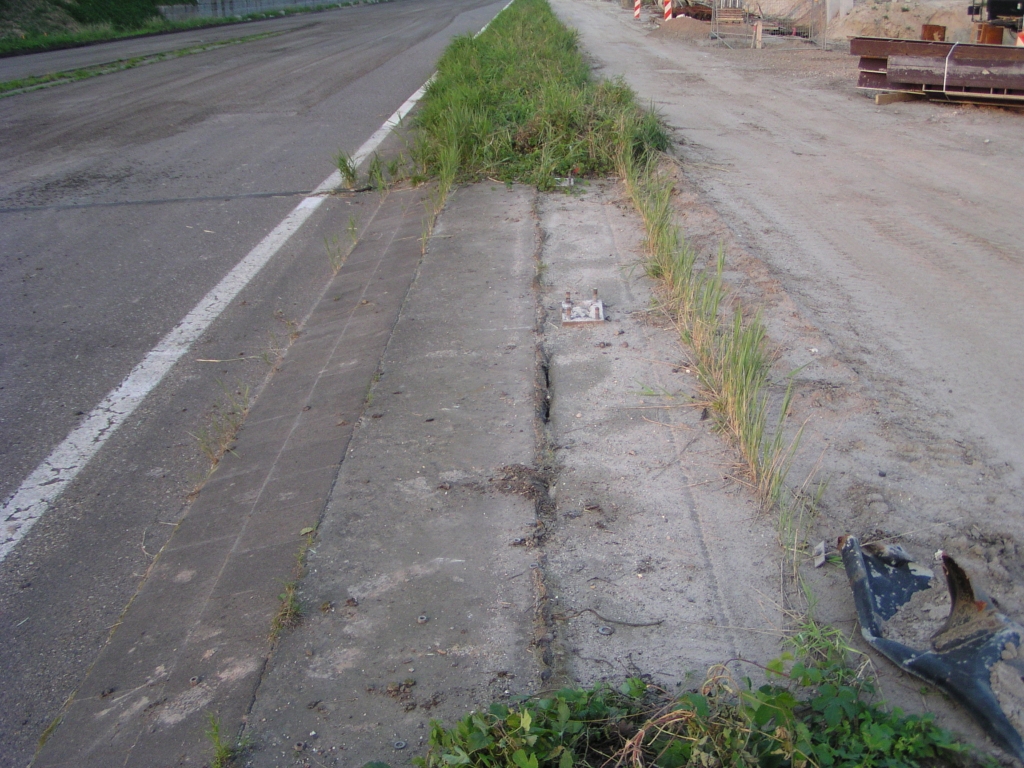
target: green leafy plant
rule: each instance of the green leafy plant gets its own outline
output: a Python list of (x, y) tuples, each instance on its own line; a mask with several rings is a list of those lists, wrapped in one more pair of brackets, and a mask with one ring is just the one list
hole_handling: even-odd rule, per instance
[(617, 691), (603, 684), (590, 689), (563, 689), (553, 694), (511, 705), (494, 703), (487, 712), (469, 714), (450, 729), (445, 729), (436, 721), (432, 722), (427, 756), (414, 759), (414, 764), (426, 768), (467, 765), (491, 768), (556, 766), (560, 768), (587, 764), (586, 759), (600, 757), (608, 759), (623, 741), (623, 733), (633, 733), (644, 715), (647, 685), (640, 679), (630, 679)]
[(806, 641), (807, 647), (831, 651), (797, 663), (789, 652), (767, 666), (770, 682), (755, 688), (749, 679), (736, 680), (726, 665), (713, 666), (701, 688), (673, 697), (635, 677), (615, 689), (603, 684), (587, 689), (569, 688), (509, 705), (493, 704), (487, 712), (469, 714), (449, 729), (433, 721), (426, 756), (413, 760), (421, 768), (475, 767), (560, 768), (591, 766), (682, 768), (692, 766), (763, 766), (767, 768), (860, 767), (897, 768), (993, 765), (935, 725), (930, 715), (914, 716), (887, 710), (874, 702), (871, 683), (845, 664), (842, 644), (826, 632)]

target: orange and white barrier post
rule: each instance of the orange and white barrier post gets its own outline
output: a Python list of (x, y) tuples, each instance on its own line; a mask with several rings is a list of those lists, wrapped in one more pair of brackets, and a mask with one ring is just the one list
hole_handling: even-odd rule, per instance
[(634, 5), (634, 19), (641, 19), (641, 0), (635, 0)]
[(664, 0), (664, 16), (665, 20), (672, 20), (672, 0)]

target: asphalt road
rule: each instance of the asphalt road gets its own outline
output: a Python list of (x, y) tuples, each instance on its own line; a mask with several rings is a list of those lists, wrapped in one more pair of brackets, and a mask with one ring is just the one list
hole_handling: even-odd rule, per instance
[[(241, 258), (333, 170), (332, 154), (355, 151), (427, 77), (451, 36), (478, 30), (503, 4), (483, 0), (399, 0), (395, 2), (237, 26), (235, 37), (271, 32), (272, 36), (0, 100), (0, 470), (0, 497), (9, 498), (28, 475)], [(323, 238), (344, 234), (349, 217), (361, 218), (359, 199), (331, 201), (320, 209), (251, 282), (0, 565), (0, 766), (25, 766), (39, 737), (80, 680), (188, 503), (188, 495), (208, 465), (195, 439), (232, 393), (256, 389), (270, 371), (267, 362), (312, 307), (330, 276)], [(32, 56), (34, 73), (67, 69), (68, 55), (112, 62), (136, 42)], [(196, 32), (151, 41), (164, 49), (195, 44)], [(8, 80), (18, 59), (0, 61), (0, 80)]]

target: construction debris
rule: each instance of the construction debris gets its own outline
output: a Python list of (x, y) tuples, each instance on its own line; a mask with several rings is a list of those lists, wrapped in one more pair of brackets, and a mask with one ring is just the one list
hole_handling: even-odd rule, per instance
[[(948, 614), (942, 623), (939, 609), (945, 614), (946, 596), (932, 571), (915, 563), (901, 546), (888, 545), (860, 545), (855, 537), (841, 537), (838, 544), (852, 589), (863, 638), (876, 650), (905, 670), (938, 687), (969, 711), (1001, 749), (1024, 761), (1024, 654), (1020, 652), (1024, 628), (996, 610), (992, 601), (976, 592), (964, 570), (946, 553), (938, 552), (948, 592)], [(930, 648), (914, 648), (901, 640), (920, 645), (927, 641)], [(935, 632), (927, 625), (934, 622)]]
[(566, 291), (565, 298), (562, 304), (562, 325), (569, 325), (605, 322), (604, 307), (602, 300), (598, 298), (598, 290), (594, 287), (591, 300), (582, 302), (579, 306), (573, 303), (570, 291)]

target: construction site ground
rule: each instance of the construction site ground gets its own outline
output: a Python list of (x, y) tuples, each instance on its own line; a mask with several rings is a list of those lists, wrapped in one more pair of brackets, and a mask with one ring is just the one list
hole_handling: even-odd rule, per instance
[[(812, 604), (787, 589), (787, 565), (773, 515), (759, 512), (733, 451), (705, 416), (687, 356), (640, 265), (643, 233), (619, 185), (610, 181), (543, 195), (486, 184), (458, 191), (443, 214), (383, 363), (374, 412), (356, 431), (302, 589), (304, 603), (324, 608), (281, 642), (248, 723), (257, 740), (254, 766), (382, 759), (400, 765), (422, 750), (430, 718), (453, 719), (490, 701), (558, 686), (643, 674), (670, 690), (697, 684), (709, 665), (741, 658), (763, 664), (778, 653), (801, 610), (843, 629), (862, 651), (850, 589), (840, 565), (813, 570), (807, 550), (795, 556)], [(799, 41), (762, 50), (732, 50), (707, 40), (708, 25), (686, 20), (637, 22), (616, 4), (594, 0), (554, 0), (555, 11), (577, 31), (599, 77), (623, 77), (670, 125), (680, 169), (675, 208), (688, 239), (707, 260), (723, 248), (733, 296), (762, 313), (777, 352), (776, 382), (793, 373), (796, 391), (789, 424), (804, 429), (789, 483), (828, 482), (803, 538), (811, 544), (849, 534), (898, 542), (925, 564), (940, 547), (955, 555), (1011, 616), (1024, 616), (1020, 511), (1022, 339), (1020, 202), (1021, 114), (997, 109), (918, 103), (879, 107), (855, 88), (856, 59)], [(914, 712), (933, 711), (942, 723), (982, 746), (986, 739), (965, 713), (877, 656), (866, 655), (888, 702)], [(607, 303), (610, 321), (593, 327), (561, 327), (558, 307), (566, 290), (579, 302), (596, 286)], [(409, 397), (436, 372), (451, 395), (443, 402)], [(438, 298), (444, 274), (461, 286)], [(472, 341), (471, 327), (501, 334)], [(738, 676), (757, 667), (732, 662)]]
[[(113, 652), (98, 663), (39, 765), (102, 764), (106, 752), (158, 755), (168, 765), (202, 765), (208, 710), (246, 714), (250, 766), (358, 766), (375, 759), (402, 766), (422, 753), (432, 717), (448, 722), (488, 703), (557, 686), (643, 675), (672, 691), (698, 685), (710, 665), (742, 658), (762, 665), (776, 655), (801, 611), (840, 628), (863, 650), (843, 567), (811, 568), (807, 550), (795, 553), (806, 593), (792, 591), (792, 560), (781, 547), (774, 513), (760, 511), (730, 444), (707, 416), (685, 348), (641, 266), (643, 230), (618, 181), (585, 182), (547, 195), (487, 181), (455, 191), (418, 263), (412, 251), (423, 191), (393, 191), (382, 207), (401, 230), (357, 246), (255, 405), (210, 494), (243, 495), (246, 455), (277, 455), (275, 420), (319, 413), (302, 380), (369, 379), (358, 404), (327, 402), (295, 460), (317, 475), (270, 499), (257, 524), (275, 527), (275, 566), (285, 577), (320, 509), (325, 509), (297, 591), (304, 620), (284, 632), (266, 663), (257, 626), (274, 603), (237, 575), (230, 597), (166, 653), (115, 633), (112, 643), (146, 651), (129, 670)], [(1021, 487), (1024, 382), (1021, 218), (1024, 115), (1001, 109), (910, 102), (880, 107), (855, 88), (856, 59), (804, 43), (741, 51), (713, 44), (693, 20), (637, 21), (617, 4), (600, 0), (552, 0), (555, 10), (579, 35), (598, 77), (623, 77), (669, 124), (678, 163), (676, 209), (684, 234), (706, 261), (723, 250), (732, 295), (763, 316), (776, 354), (775, 381), (796, 385), (789, 424), (804, 429), (788, 482), (828, 482), (803, 538), (812, 543), (846, 534), (897, 541), (923, 562), (939, 548), (950, 551), (1011, 617), (1024, 618)], [(965, 713), (878, 657), (868, 654), (886, 700), (911, 712), (935, 711), (940, 723), (983, 746), (986, 739)], [(151, 600), (205, 577), (185, 567), (187, 542), (173, 541), (151, 574)], [(562, 327), (559, 307), (566, 291), (580, 302), (596, 287), (607, 306), (606, 323)], [(145, 589), (127, 613), (173, 623), (181, 620), (148, 610)], [(258, 553), (242, 564), (265, 580), (276, 578)], [(374, 338), (385, 345), (375, 374), (364, 360)], [(377, 247), (404, 253), (393, 265), (372, 254)], [(337, 329), (367, 337), (350, 349)], [(756, 666), (731, 661), (736, 675), (756, 673)], [(205, 531), (199, 516), (182, 530)]]
[[(809, 526), (807, 540), (834, 542), (841, 533), (898, 541), (925, 563), (939, 547), (954, 554), (1012, 617), (1024, 613), (1021, 542), (1021, 381), (1024, 365), (1018, 346), (1024, 327), (1020, 201), (1024, 199), (1024, 182), (1009, 171), (1023, 159), (1021, 111), (920, 102), (878, 106), (856, 87), (856, 58), (845, 53), (842, 39), (828, 52), (798, 41), (774, 42), (762, 51), (708, 40), (708, 25), (690, 19), (633, 21), (629, 12), (603, 1), (554, 0), (554, 8), (575, 28), (601, 77), (623, 77), (672, 126), (682, 170), (676, 207), (688, 239), (707, 256), (724, 247), (729, 282), (742, 301), (760, 307), (779, 355), (775, 370), (780, 378), (795, 370), (796, 392), (790, 419), (805, 428), (790, 482), (797, 485), (811, 475), (828, 481), (818, 517)], [(857, 632), (845, 577), (839, 568), (805, 569), (818, 618)], [(908, 709), (933, 709), (950, 726), (968, 728), (962, 714), (948, 712), (938, 696), (923, 694), (920, 684), (874, 658), (887, 697)]]
[[(709, 665), (741, 657), (762, 664), (780, 652), (784, 635), (802, 609), (846, 631), (861, 650), (850, 589), (840, 565), (811, 569), (807, 551), (796, 556), (814, 606), (787, 592), (787, 565), (773, 515), (760, 512), (728, 443), (704, 416), (688, 357), (640, 265), (643, 232), (619, 185), (611, 181), (544, 195), (487, 183), (458, 191), (441, 217), (382, 364), (373, 404), (354, 435), (302, 585), (303, 603), (322, 608), (284, 638), (269, 667), (249, 720), (254, 765), (354, 764), (377, 758), (401, 766), (422, 749), (431, 717), (448, 722), (488, 702), (567, 683), (587, 684), (642, 674), (671, 690), (699, 683)], [(680, 169), (675, 207), (689, 241), (709, 260), (722, 248), (733, 295), (762, 313), (777, 352), (776, 381), (796, 372), (790, 424), (805, 427), (789, 483), (797, 487), (810, 476), (829, 484), (804, 536), (811, 543), (847, 534), (898, 541), (926, 564), (939, 547), (953, 553), (1011, 616), (1023, 616), (1020, 500), (1024, 314), (1019, 212), (1022, 115), (1006, 110), (921, 103), (879, 107), (855, 88), (855, 59), (799, 42), (758, 51), (715, 46), (692, 20), (638, 23), (616, 4), (594, 0), (554, 0), (555, 11), (577, 31), (599, 77), (624, 77), (670, 125)], [(933, 711), (942, 723), (982, 746), (986, 740), (966, 714), (877, 656), (869, 656), (886, 700), (909, 711)], [(565, 290), (584, 300), (594, 287), (607, 303), (610, 321), (590, 327), (561, 327), (558, 309)], [(734, 662), (737, 675), (757, 670)]]

